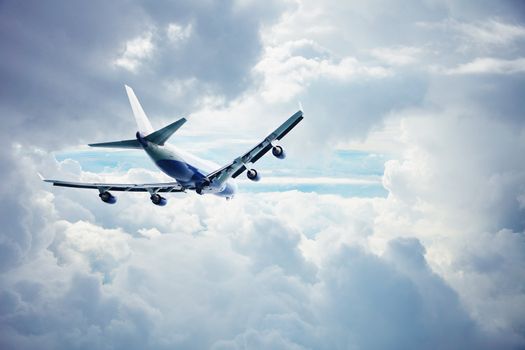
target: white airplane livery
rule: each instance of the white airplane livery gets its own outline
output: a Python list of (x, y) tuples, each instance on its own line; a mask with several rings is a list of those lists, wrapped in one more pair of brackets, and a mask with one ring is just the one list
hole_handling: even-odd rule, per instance
[(216, 170), (210, 167), (211, 162), (206, 162), (165, 142), (187, 121), (184, 117), (158, 130), (153, 129), (132, 88), (126, 85), (125, 87), (138, 128), (134, 139), (90, 144), (91, 147), (125, 148), (132, 149), (143, 149), (160, 169), (175, 180), (175, 182), (139, 184), (87, 183), (45, 179), (41, 177), (43, 181), (51, 183), (55, 186), (91, 189), (97, 189), (101, 200), (106, 203), (112, 204), (116, 203), (116, 197), (109, 191), (138, 192), (148, 192), (153, 205), (166, 206), (167, 200), (161, 194), (173, 192), (185, 192), (190, 189), (201, 195), (206, 194), (213, 194), (229, 199), (233, 198), (237, 190), (237, 186), (234, 179), (246, 171), (246, 176), (253, 181), (260, 181), (260, 174), (248, 164), (254, 163), (269, 151), (277, 158), (284, 159), (285, 153), (282, 146), (275, 144), (280, 140), (303, 119), (303, 112), (299, 110), (262, 141), (246, 153), (236, 158), (230, 163)]

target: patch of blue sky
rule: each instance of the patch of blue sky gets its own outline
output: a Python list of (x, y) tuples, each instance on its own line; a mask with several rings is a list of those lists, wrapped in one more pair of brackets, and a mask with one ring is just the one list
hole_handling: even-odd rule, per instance
[(329, 194), (336, 194), (345, 197), (359, 197), (363, 198), (380, 197), (386, 197), (389, 193), (380, 183), (363, 185), (339, 184), (285, 184), (281, 185), (277, 184), (264, 184), (264, 177), (261, 182), (253, 184), (244, 182), (239, 184), (239, 191), (243, 193), (283, 192), (296, 190), (297, 191), (308, 193)]
[[(259, 183), (240, 181), (239, 185), (240, 191), (249, 193), (298, 190), (304, 192), (314, 192), (324, 194), (336, 194), (348, 197), (384, 197), (388, 194), (380, 182), (384, 171), (384, 164), (388, 159), (386, 155), (354, 150), (337, 150), (329, 157), (318, 162), (305, 164), (300, 158), (288, 156), (285, 161), (274, 158), (270, 154), (258, 161), (254, 166), (261, 174), (263, 178)], [(154, 171), (160, 171), (143, 151), (137, 150), (103, 150), (81, 149), (54, 153), (58, 161), (69, 159), (76, 160), (84, 171), (95, 172), (126, 171), (132, 168), (142, 168)], [(195, 154), (205, 159), (209, 159), (221, 165), (233, 159), (238, 154), (240, 149), (249, 149), (243, 144), (229, 144), (223, 149), (205, 147), (200, 151), (194, 150)], [(287, 177), (287, 181), (281, 183), (275, 180), (265, 184), (264, 179), (269, 177), (274, 179)], [(303, 181), (293, 182), (293, 178), (299, 178)], [(311, 182), (303, 180), (311, 178)], [(315, 180), (323, 177), (322, 181)]]

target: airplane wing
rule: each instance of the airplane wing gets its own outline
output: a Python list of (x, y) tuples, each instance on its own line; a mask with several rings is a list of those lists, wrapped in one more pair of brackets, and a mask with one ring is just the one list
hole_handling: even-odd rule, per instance
[(107, 191), (141, 192), (145, 192), (156, 193), (161, 192), (165, 193), (170, 192), (183, 192), (186, 190), (179, 183), (175, 182), (142, 184), (122, 184), (100, 183), (91, 183), (73, 182), (67, 181), (46, 179), (42, 178), (43, 181), (51, 183), (55, 186), (76, 188), (97, 189), (102, 192)]
[(244, 172), (248, 163), (254, 163), (258, 160), (273, 147), (272, 143), (276, 140), (280, 140), (300, 122), (303, 118), (303, 112), (299, 110), (280, 126), (262, 141), (245, 154), (237, 158), (231, 163), (207, 175), (207, 179), (211, 182), (216, 181), (221, 183), (225, 181), (230, 177), (235, 178)]

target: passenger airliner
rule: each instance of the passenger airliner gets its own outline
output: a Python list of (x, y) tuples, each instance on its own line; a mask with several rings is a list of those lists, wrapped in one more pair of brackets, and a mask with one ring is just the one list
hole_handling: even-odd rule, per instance
[(78, 188), (97, 189), (101, 200), (106, 203), (113, 204), (118, 200), (110, 191), (138, 192), (149, 192), (152, 203), (159, 206), (166, 206), (167, 200), (158, 193), (183, 192), (191, 189), (201, 195), (211, 193), (228, 199), (232, 199), (238, 189), (234, 179), (246, 170), (246, 176), (253, 181), (260, 181), (260, 174), (248, 164), (254, 163), (270, 150), (275, 157), (281, 159), (285, 158), (283, 147), (275, 143), (280, 140), (303, 119), (303, 111), (299, 110), (267, 137), (249, 151), (223, 167), (213, 171), (205, 161), (180, 150), (166, 142), (187, 120), (182, 118), (161, 129), (154, 131), (132, 88), (125, 85), (126, 90), (138, 128), (134, 139), (90, 144), (91, 147), (100, 147), (138, 149), (143, 149), (163, 172), (175, 179), (175, 182), (142, 184), (85, 183), (45, 179), (41, 176), (42, 180), (51, 183), (55, 186)]

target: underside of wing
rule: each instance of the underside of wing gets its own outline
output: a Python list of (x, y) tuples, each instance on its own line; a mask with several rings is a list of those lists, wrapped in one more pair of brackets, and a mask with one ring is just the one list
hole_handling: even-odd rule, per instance
[(123, 184), (101, 183), (90, 183), (76, 182), (57, 180), (44, 179), (43, 181), (51, 183), (55, 186), (75, 188), (92, 189), (97, 189), (102, 192), (105, 191), (113, 191), (136, 192), (146, 192), (155, 193), (160, 192), (164, 193), (169, 192), (182, 192), (185, 190), (178, 182), (161, 183), (139, 184)]
[[(225, 181), (230, 177), (235, 178), (241, 174), (247, 169), (246, 164), (250, 163), (254, 163), (272, 149), (276, 149), (275, 156), (282, 159), (284, 155), (282, 147), (277, 147), (273, 144), (276, 140), (280, 140), (294, 128), (303, 118), (303, 112), (299, 110), (273, 132), (262, 141), (245, 154), (237, 158), (231, 163), (209, 174), (207, 177), (210, 181)], [(257, 177), (256, 171), (253, 180)]]
[(161, 196), (159, 193), (184, 192), (186, 189), (176, 182), (162, 183), (136, 184), (95, 183), (90, 183), (56, 180), (44, 179), (39, 173), (39, 175), (43, 181), (51, 183), (55, 186), (63, 187), (87, 189), (95, 189), (99, 191), (98, 195), (102, 201), (109, 204), (113, 204), (117, 202), (117, 197), (110, 193), (114, 191), (127, 192), (149, 192), (151, 202), (158, 206), (165, 206), (167, 203), (167, 199)]

